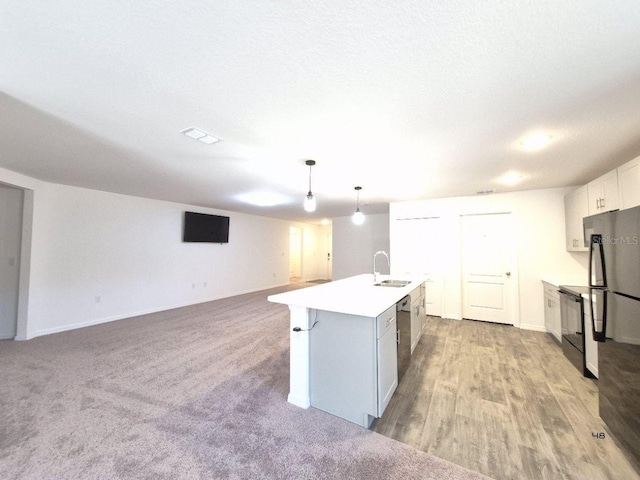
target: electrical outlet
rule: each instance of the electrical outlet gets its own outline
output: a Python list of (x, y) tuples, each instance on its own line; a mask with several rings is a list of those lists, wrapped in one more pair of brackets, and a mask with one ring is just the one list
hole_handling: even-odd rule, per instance
[(196, 283), (192, 283), (192, 289), (195, 289), (196, 287)]
[(97, 304), (101, 303), (102, 297), (101, 299), (101, 295), (96, 295), (95, 298), (95, 303)]
[(207, 282), (205, 282), (207, 281), (203, 282), (203, 287), (206, 288), (207, 286)]

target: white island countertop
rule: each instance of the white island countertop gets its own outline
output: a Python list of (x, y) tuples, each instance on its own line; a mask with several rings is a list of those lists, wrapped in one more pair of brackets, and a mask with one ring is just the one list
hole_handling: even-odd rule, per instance
[(344, 279), (293, 291), (269, 296), (267, 301), (289, 305), (368, 317), (376, 317), (410, 293), (424, 281), (424, 276), (386, 275), (379, 275), (378, 282), (389, 279), (410, 281), (411, 283), (403, 287), (394, 287), (374, 286), (373, 274), (363, 274)]

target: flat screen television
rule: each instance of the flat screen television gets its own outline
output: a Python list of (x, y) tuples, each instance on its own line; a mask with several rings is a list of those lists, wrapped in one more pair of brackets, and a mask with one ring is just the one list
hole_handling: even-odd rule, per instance
[(229, 233), (229, 217), (192, 212), (185, 212), (184, 219), (183, 238), (183, 242), (227, 243), (228, 243)]

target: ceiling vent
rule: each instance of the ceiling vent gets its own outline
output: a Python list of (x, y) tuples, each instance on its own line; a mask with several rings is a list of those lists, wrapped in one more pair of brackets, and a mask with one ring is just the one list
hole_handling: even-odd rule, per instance
[(478, 191), (475, 193), (478, 195), (488, 195), (494, 193), (495, 190), (493, 189), (486, 189), (488, 190), (484, 190)]

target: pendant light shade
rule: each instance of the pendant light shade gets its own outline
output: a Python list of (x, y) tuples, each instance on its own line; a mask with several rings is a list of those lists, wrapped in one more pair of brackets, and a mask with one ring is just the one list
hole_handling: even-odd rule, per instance
[(304, 202), (304, 207), (305, 211), (310, 212), (314, 212), (316, 209), (316, 199), (314, 195), (310, 192), (309, 192), (307, 196), (305, 197)]
[(308, 160), (304, 163), (309, 166), (309, 189), (307, 194), (304, 200), (304, 207), (305, 211), (310, 212), (314, 212), (316, 209), (316, 199), (311, 190), (311, 167), (317, 163), (313, 160)]
[(359, 204), (359, 194), (362, 187), (358, 186), (355, 189), (357, 193), (357, 207), (352, 217), (352, 222), (356, 225), (360, 225), (364, 224), (365, 218), (364, 214), (360, 211)]
[(361, 211), (357, 210), (353, 215), (352, 218), (352, 222), (356, 225), (361, 225), (363, 224), (365, 220), (365, 216), (364, 215)]

